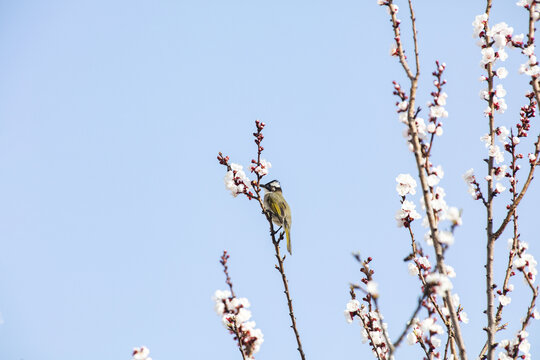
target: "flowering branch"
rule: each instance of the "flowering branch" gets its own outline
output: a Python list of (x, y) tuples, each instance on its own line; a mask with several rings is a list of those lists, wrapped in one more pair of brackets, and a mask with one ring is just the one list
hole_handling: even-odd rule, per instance
[[(388, 7), (394, 31), (396, 45), (393, 54), (397, 56), (410, 82), (410, 89), (407, 96), (396, 83), (395, 85), (395, 94), (401, 97), (400, 109), (406, 116), (403, 120), (407, 124), (409, 132), (409, 142), (414, 153), (423, 195), (424, 204), (430, 229), (430, 235), (435, 251), (437, 262), (437, 271), (441, 274), (445, 274), (443, 247), (438, 228), (438, 210), (434, 209), (432, 202), (437, 199), (432, 183), (433, 175), (430, 170), (429, 156), (431, 141), (429, 147), (420, 141), (420, 132), (423, 128), (423, 120), (417, 119), (418, 111), (415, 106), (416, 95), (420, 73), (419, 62), (418, 43), (415, 17), (412, 2), (408, 2), (412, 25), (415, 54), (416, 72), (413, 74), (407, 62), (401, 40), (399, 28), (400, 22), (396, 16), (398, 8), (391, 0), (380, 0), (379, 4)], [(453, 331), (449, 335), (453, 336), (458, 346), (461, 359), (467, 360), (466, 351), (459, 324), (459, 320), (453, 304), (450, 290), (446, 290), (444, 298), (445, 305), (448, 309)], [(431, 130), (437, 132), (436, 118), (448, 116), (442, 106), (446, 101), (446, 97), (438, 95), (430, 106), (430, 114)], [(437, 63), (437, 70), (434, 74), (439, 77), (445, 66)], [(440, 88), (445, 82), (436, 81), (437, 93), (440, 94)], [(438, 134), (443, 134), (441, 129)]]
[(285, 231), (281, 231), (277, 237), (277, 232), (274, 228), (271, 214), (265, 207), (263, 199), (261, 195), (261, 179), (267, 174), (271, 164), (262, 158), (262, 153), (264, 149), (261, 144), (264, 138), (262, 131), (266, 124), (258, 120), (255, 121), (256, 131), (253, 135), (257, 148), (257, 159), (251, 160), (250, 171), (255, 174), (256, 180), (250, 181), (242, 170), (242, 166), (235, 164), (229, 164), (229, 157), (219, 153), (218, 160), (221, 164), (227, 167), (227, 173), (225, 177), (225, 182), (226, 186), (234, 196), (241, 193), (247, 196), (249, 200), (254, 199), (258, 201), (259, 205), (269, 224), (270, 235), (275, 251), (275, 256), (278, 262), (275, 267), (279, 272), (281, 276), (290, 316), (291, 320), (291, 327), (295, 335), (298, 351), (302, 360), (305, 360), (305, 354), (303, 350), (299, 332), (297, 326), (293, 308), (292, 300), (285, 271), (284, 263), (286, 255), (281, 256), (279, 246), (285, 235)]
[[(361, 259), (359, 254), (352, 254), (361, 265), (360, 271), (364, 274), (361, 280), (366, 289), (356, 284), (351, 284), (350, 288), (351, 300), (347, 305), (344, 314), (348, 323), (352, 323), (355, 316), (358, 316), (362, 325), (364, 341), (368, 341), (372, 349), (378, 360), (388, 360), (392, 358), (392, 354), (395, 349), (389, 338), (387, 330), (387, 324), (382, 322), (383, 318), (380, 311), (377, 299), (379, 295), (377, 288), (377, 284), (373, 279), (374, 272), (369, 265), (373, 258), (369, 257), (365, 260)], [(362, 298), (363, 304), (356, 300), (355, 289), (361, 290), (366, 296)]]
[(248, 321), (251, 317), (250, 304), (247, 298), (237, 298), (234, 293), (231, 279), (228, 272), (228, 267), (227, 263), (229, 258), (227, 251), (224, 251), (220, 259), (226, 279), (226, 283), (230, 290), (217, 290), (214, 295), (215, 309), (218, 315), (222, 316), (222, 322), (224, 325), (234, 337), (243, 360), (249, 360), (254, 359), (254, 354), (258, 352), (263, 341), (263, 335), (260, 329), (255, 329), (255, 321)]
[[(535, 116), (535, 110), (540, 98), (540, 87), (538, 83), (540, 68), (534, 54), (534, 24), (540, 16), (537, 0), (521, 0), (516, 4), (523, 7), (529, 12), (528, 41), (523, 43), (524, 34), (511, 36), (514, 30), (505, 23), (498, 23), (491, 27), (487, 25), (493, 0), (487, 0), (485, 13), (477, 16), (473, 24), (474, 30), (473, 35), (479, 38), (482, 55), (481, 64), (488, 74), (480, 79), (487, 81), (488, 88), (481, 91), (481, 97), (489, 103), (484, 113), (488, 117), (489, 133), (481, 138), (489, 149), (488, 172), (486, 178), (488, 190), (487, 200), (482, 199), (487, 210), (486, 285), (487, 308), (485, 312), (487, 317), (487, 341), (480, 354), (480, 358), (494, 359), (496, 346), (495, 333), (506, 328), (506, 324), (501, 325), (503, 307), (510, 302), (510, 297), (506, 295), (513, 290), (513, 285), (509, 284), (510, 277), (514, 275), (515, 263), (521, 261), (520, 253), (523, 243), (519, 240), (517, 208), (524, 196), (532, 180), (535, 168), (538, 164), (537, 158), (540, 151), (540, 134), (535, 145), (533, 153), (529, 154), (530, 170), (520, 193), (517, 188), (517, 173), (521, 167), (516, 162), (524, 156), (517, 151), (517, 146), (530, 128), (530, 119)], [(531, 77), (532, 92), (526, 95), (529, 101), (528, 105), (521, 108), (520, 121), (516, 126), (517, 134), (503, 126), (494, 127), (494, 112), (503, 113), (507, 108), (504, 98), (506, 91), (501, 84), (494, 86), (494, 78), (504, 79), (508, 73), (503, 66), (494, 71), (494, 65), (498, 60), (505, 61), (508, 56), (505, 50), (505, 46), (521, 49), (523, 54), (528, 57), (528, 62), (520, 66), (520, 72)], [(495, 241), (501, 236), (511, 220), (514, 226), (513, 238), (509, 240), (509, 255), (502, 289), (497, 290), (499, 303), (496, 312), (494, 302), (496, 285), (493, 280), (494, 252)], [(494, 198), (506, 189), (502, 184), (493, 181), (504, 176), (509, 178), (512, 201), (507, 207), (507, 213), (498, 228), (494, 228), (493, 212)], [(512, 157), (510, 168), (511, 172), (506, 172), (506, 165), (497, 165), (504, 161), (504, 154), (494, 142), (497, 135), (503, 144), (505, 149)], [(500, 359), (507, 355), (514, 359), (518, 354), (513, 347), (500, 341), (499, 347), (506, 348), (506, 353), (499, 354)], [(466, 180), (472, 187), (477, 185), (471, 170), (466, 176)], [(518, 344), (527, 336), (519, 335)], [(535, 300), (534, 286), (533, 291), (533, 303)]]

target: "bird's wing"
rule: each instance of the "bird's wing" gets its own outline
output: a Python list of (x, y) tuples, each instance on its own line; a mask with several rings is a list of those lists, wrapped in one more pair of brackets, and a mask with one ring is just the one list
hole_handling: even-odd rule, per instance
[(278, 203), (278, 202), (275, 196), (269, 196), (268, 199), (268, 203), (270, 207), (272, 212), (275, 214), (281, 219), (283, 216), (284, 211), (283, 210), (283, 205)]

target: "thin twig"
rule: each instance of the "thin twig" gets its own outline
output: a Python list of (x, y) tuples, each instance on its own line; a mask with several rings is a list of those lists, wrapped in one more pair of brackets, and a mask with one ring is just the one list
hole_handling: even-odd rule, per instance
[(281, 258), (279, 244), (284, 237), (284, 232), (281, 232), (277, 241), (275, 238), (275, 234), (273, 228), (273, 224), (270, 220), (270, 228), (272, 239), (275, 249), (275, 255), (279, 263), (275, 267), (281, 275), (284, 288), (284, 292), (286, 296), (292, 325), (291, 326), (294, 332), (298, 346), (297, 349), (299, 352), (302, 360), (305, 360), (305, 355), (303, 351), (302, 345), (296, 323), (296, 319), (294, 314), (292, 301), (289, 290), (288, 286), (288, 282), (286, 276), (284, 267), (284, 263), (285, 255)]

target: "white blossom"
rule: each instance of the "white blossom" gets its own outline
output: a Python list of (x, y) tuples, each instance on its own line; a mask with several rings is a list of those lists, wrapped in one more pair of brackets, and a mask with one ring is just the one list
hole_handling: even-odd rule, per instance
[[(255, 329), (255, 321), (249, 321), (252, 315), (251, 311), (249, 310), (250, 304), (249, 300), (246, 298), (239, 298), (233, 297), (230, 291), (226, 290), (217, 290), (214, 295), (213, 298), (216, 303), (215, 308), (219, 315), (222, 315), (221, 319), (224, 326), (230, 331), (233, 329), (243, 334), (243, 336), (256, 339), (254, 341), (249, 343), (249, 345), (244, 345), (246, 354), (248, 355), (248, 359), (252, 359), (252, 355), (258, 352), (264, 339), (263, 332), (259, 329)], [(148, 359), (140, 359), (143, 360), (150, 360)]]
[(444, 117), (442, 118), (448, 117), (448, 113), (444, 108), (443, 106), (431, 106), (430, 111), (430, 117), (439, 118)]
[(507, 306), (511, 302), (511, 298), (508, 296), (504, 295), (500, 295), (498, 298), (501, 305), (503, 306)]
[(408, 200), (404, 200), (401, 209), (396, 212), (395, 218), (397, 222), (398, 227), (402, 227), (404, 224), (407, 218), (409, 218), (413, 220), (421, 218), (420, 214), (415, 210), (416, 206), (414, 203)]
[(439, 234), (439, 242), (443, 244), (452, 245), (454, 242), (454, 237), (452, 233), (448, 231), (440, 231)]
[(469, 323), (469, 319), (468, 315), (465, 311), (461, 311), (459, 314), (460, 319), (463, 323), (467, 324)]
[(524, 34), (522, 33), (520, 34), (515, 35), (512, 37), (512, 41), (515, 43), (519, 43), (517, 44), (523, 43), (524, 38)]
[(504, 155), (502, 151), (500, 150), (499, 146), (495, 145), (491, 145), (489, 148), (489, 156), (494, 158), (497, 164), (498, 164), (504, 161)]
[(444, 219), (447, 220), (451, 221), (453, 225), (461, 226), (462, 224), (462, 219), (461, 214), (458, 208), (454, 207), (449, 207), (449, 208), (445, 213)]
[(269, 170), (272, 167), (271, 163), (264, 159), (261, 159), (260, 164), (261, 165), (253, 164), (249, 167), (251, 171), (256, 173), (260, 176), (264, 176), (268, 174)]
[(500, 98), (494, 97), (493, 100), (494, 103), (497, 107), (497, 112), (502, 114), (503, 113), (507, 110), (508, 107), (504, 98)]
[(491, 144), (491, 136), (488, 134), (486, 134), (481, 137), (480, 138), (480, 139), (484, 144), (487, 149)]
[(469, 184), (475, 182), (474, 169), (470, 168), (472, 169), (467, 170), (465, 174), (463, 176), (463, 180), (464, 178), (465, 182)]
[(508, 53), (503, 49), (499, 49), (498, 51), (499, 59), (504, 62), (508, 57)]
[(442, 106), (446, 105), (446, 101), (448, 96), (447, 93), (443, 92), (441, 92), (437, 98), (437, 104), (441, 106)]
[(498, 134), (499, 141), (505, 144), (510, 132), (505, 126), (501, 126), (497, 128), (499, 132), (499, 136)]
[(431, 267), (431, 265), (427, 257), (424, 256), (417, 259), (417, 261), (422, 267), (426, 269), (430, 269)]
[(411, 262), (409, 263), (408, 264), (408, 271), (411, 276), (417, 276), (419, 275), (419, 271), (417, 265), (415, 263)]
[(488, 17), (488, 15), (484, 13), (485, 14), (477, 15), (475, 19), (472, 24), (474, 30), (473, 31), (473, 37), (478, 37), (480, 33), (484, 30), (484, 25), (486, 21), (487, 23)]
[(500, 98), (501, 98), (505, 97), (507, 93), (502, 84), (498, 84), (496, 87), (495, 91), (495, 95)]
[(479, 97), (483, 100), (489, 101), (490, 96), (489, 92), (487, 88), (483, 89), (481, 89), (479, 93)]
[(418, 338), (415, 332), (415, 330), (414, 330), (408, 334), (407, 337), (407, 341), (409, 345), (412, 345), (418, 342)]
[(507, 36), (511, 36), (513, 32), (513, 28), (508, 26), (506, 23), (502, 22), (491, 27), (487, 33), (487, 35), (493, 38), (495, 44), (498, 48), (502, 48), (506, 46), (507, 40), (506, 41)]
[(149, 352), (150, 352), (148, 348), (144, 346), (141, 346), (143, 347), (133, 349), (132, 360), (152, 360), (149, 356)]
[(495, 191), (498, 193), (501, 193), (505, 191), (506, 189), (506, 187), (501, 184), (502, 183), (497, 182), (495, 187)]
[(375, 281), (371, 280), (373, 281), (369, 281), (367, 285), (367, 289), (368, 293), (375, 297), (379, 296), (378, 295), (378, 285)]
[(500, 180), (505, 177), (507, 168), (507, 165), (502, 165), (501, 164), (500, 169), (499, 173), (494, 177), (498, 180)]
[(440, 182), (440, 180), (438, 176), (434, 174), (432, 174), (428, 176), (427, 179), (428, 186), (432, 187), (436, 185)]
[(534, 44), (532, 44), (527, 47), (525, 47), (522, 51), (522, 53), (528, 56), (530, 56), (534, 54), (535, 48)]
[(360, 304), (358, 300), (354, 299), (353, 299), (349, 301), (346, 306), (347, 311), (351, 312), (355, 312), (360, 309)]
[(439, 273), (433, 273), (426, 276), (426, 282), (431, 285), (434, 286), (435, 291), (438, 295), (443, 296), (445, 292), (452, 289), (453, 287), (452, 283), (446, 275), (442, 275)]
[[(449, 278), (455, 278), (456, 276), (456, 274), (454, 268), (452, 266), (445, 264), (444, 267), (446, 274)], [(455, 295), (457, 295), (456, 293)]]
[(508, 73), (507, 69), (504, 67), (499, 67), (496, 71), (496, 75), (501, 79), (503, 79), (507, 77)]
[(528, 354), (530, 350), (530, 344), (528, 340), (527, 339), (523, 339), (518, 348), (519, 350), (520, 351), (526, 354)]
[(484, 65), (486, 65), (495, 61), (495, 52), (493, 48), (491, 47), (486, 47), (488, 48), (484, 48), (481, 50), (482, 56), (481, 64)]
[(431, 342), (432, 344), (435, 348), (440, 347), (442, 342), (441, 339), (435, 336), (432, 336), (431, 338)]
[(404, 196), (408, 194), (414, 195), (416, 192), (415, 187), (416, 189), (417, 184), (410, 174), (399, 174), (396, 178), (396, 182), (398, 183), (396, 187), (396, 190), (400, 196)]
[(399, 110), (405, 111), (408, 107), (408, 101), (402, 101), (404, 102), (400, 102), (398, 105)]
[[(250, 181), (243, 170), (243, 166), (233, 163), (230, 164), (231, 169), (226, 174), (224, 178), (225, 185), (228, 190), (232, 192), (231, 193), (235, 198), (238, 194), (242, 193), (249, 188)], [(237, 180), (235, 183), (235, 178)]]

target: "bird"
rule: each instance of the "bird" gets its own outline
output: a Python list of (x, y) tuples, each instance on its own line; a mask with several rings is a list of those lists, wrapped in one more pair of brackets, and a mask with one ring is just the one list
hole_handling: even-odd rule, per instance
[(283, 228), (285, 232), (287, 241), (287, 251), (292, 255), (290, 236), (291, 218), (291, 210), (283, 195), (281, 186), (278, 180), (273, 180), (268, 183), (260, 186), (265, 189), (264, 204), (266, 210), (270, 213), (272, 221), (277, 225)]

